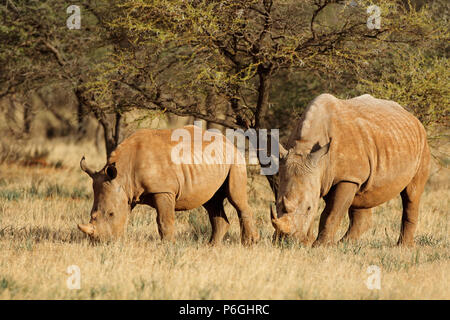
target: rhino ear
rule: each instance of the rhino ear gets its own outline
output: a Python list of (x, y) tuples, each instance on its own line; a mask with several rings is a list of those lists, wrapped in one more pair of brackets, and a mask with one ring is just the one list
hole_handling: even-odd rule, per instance
[(115, 163), (112, 163), (105, 168), (105, 172), (108, 178), (112, 180), (116, 178), (117, 176), (117, 168), (115, 167)]
[(331, 143), (331, 139), (330, 137), (330, 142), (322, 147), (321, 148), (318, 142), (316, 145), (317, 147), (318, 145), (318, 149), (314, 150), (314, 147), (313, 150), (315, 151), (311, 151), (308, 155), (308, 160), (311, 162), (313, 166), (317, 166), (321, 158), (329, 152), (330, 145)]

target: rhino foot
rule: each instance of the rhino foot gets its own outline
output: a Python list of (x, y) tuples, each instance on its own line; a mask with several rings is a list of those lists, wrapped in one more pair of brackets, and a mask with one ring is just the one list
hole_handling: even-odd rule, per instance
[(260, 239), (259, 233), (255, 232), (251, 235), (245, 236), (243, 236), (241, 243), (242, 241), (242, 245), (246, 246), (250, 246), (257, 243)]

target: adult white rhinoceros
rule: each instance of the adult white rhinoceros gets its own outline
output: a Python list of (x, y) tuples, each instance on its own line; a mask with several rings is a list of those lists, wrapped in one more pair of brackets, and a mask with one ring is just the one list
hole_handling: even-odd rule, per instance
[[(272, 208), (272, 223), (276, 230), (274, 236), (292, 236), (305, 243), (316, 245), (334, 243), (334, 235), (344, 215), (348, 212), (350, 220), (350, 227), (342, 240), (355, 240), (368, 229), (371, 223), (373, 208), (391, 199), (400, 193), (403, 205), (402, 225), (398, 244), (414, 245), (413, 237), (417, 224), (420, 198), (430, 172), (430, 153), (424, 128), (419, 120), (395, 102), (379, 99), (366, 95), (347, 100), (341, 100), (329, 94), (322, 94), (312, 101), (297, 124), (288, 141), (288, 151), (280, 146), (280, 187), (277, 203), (277, 217)], [(318, 238), (314, 241), (312, 222), (317, 213), (320, 197), (325, 200), (326, 206), (320, 217)]]
[[(221, 134), (208, 131), (208, 138), (204, 139), (206, 132), (193, 126), (188, 126), (178, 130), (189, 137), (178, 142), (181, 136), (175, 135), (177, 139), (173, 139), (174, 130), (139, 130), (122, 142), (111, 154), (102, 170), (95, 172), (87, 166), (83, 157), (80, 163), (81, 168), (93, 179), (94, 200), (89, 224), (78, 224), (79, 229), (94, 239), (114, 238), (123, 234), (130, 212), (136, 204), (146, 204), (156, 208), (158, 229), (162, 240), (173, 240), (175, 211), (194, 209), (203, 205), (208, 212), (212, 228), (211, 244), (217, 244), (221, 241), (229, 226), (228, 220), (222, 203), (226, 197), (236, 209), (240, 220), (242, 244), (249, 244), (258, 240), (259, 236), (254, 225), (253, 213), (247, 202), (247, 177), (245, 161), (235, 146)], [(234, 154), (235, 158), (230, 157), (231, 161), (224, 161), (223, 153), (215, 146), (225, 146)], [(188, 150), (182, 157), (186, 161), (174, 156), (174, 148)], [(214, 152), (205, 152), (212, 147), (218, 151), (214, 158)], [(196, 135), (201, 137), (194, 142)]]

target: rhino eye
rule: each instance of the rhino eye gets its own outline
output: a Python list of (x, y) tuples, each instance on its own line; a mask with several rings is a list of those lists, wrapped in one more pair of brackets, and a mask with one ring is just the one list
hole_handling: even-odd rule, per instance
[(108, 215), (110, 216), (108, 217), (113, 217), (114, 215), (113, 211), (112, 213), (111, 211)]
[(310, 211), (311, 207), (312, 206), (308, 206), (307, 211)]

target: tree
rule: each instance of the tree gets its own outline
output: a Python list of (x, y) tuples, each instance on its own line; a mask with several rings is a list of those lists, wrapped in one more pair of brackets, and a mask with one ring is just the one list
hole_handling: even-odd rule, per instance
[[(97, 79), (102, 79), (90, 84), (96, 101), (104, 108), (111, 106), (111, 99), (124, 110), (133, 109), (162, 110), (179, 115), (189, 115), (230, 128), (264, 128), (278, 123), (270, 118), (278, 118), (274, 111), (283, 112), (282, 106), (271, 106), (271, 95), (279, 77), (288, 73), (315, 73), (327, 78), (349, 78), (353, 80), (361, 73), (371, 69), (371, 62), (387, 55), (397, 47), (411, 45), (417, 46), (442, 32), (442, 25), (435, 23), (427, 6), (416, 8), (407, 1), (378, 1), (382, 24), (369, 29), (368, 19), (374, 19), (367, 12), (370, 3), (366, 1), (310, 1), (232, 0), (228, 1), (196, 0), (120, 0), (116, 4), (118, 14), (109, 25), (111, 34), (121, 35), (123, 41), (115, 45), (114, 56), (98, 70)], [(221, 110), (215, 105), (205, 105), (208, 95), (220, 96), (228, 102), (227, 107)], [(269, 177), (272, 188), (276, 192), (276, 181)]]
[[(423, 125), (427, 128), (429, 139), (432, 144), (436, 147), (442, 134), (448, 133), (450, 122), (450, 89), (449, 85), (450, 73), (450, 64), (447, 58), (427, 54), (421, 50), (411, 50), (407, 51), (398, 51), (392, 53), (392, 58), (388, 60), (384, 60), (372, 71), (374, 74), (361, 79), (358, 90), (388, 99), (394, 100), (403, 106), (409, 111), (416, 115)], [(374, 81), (375, 77), (379, 80)]]
[(108, 6), (104, 6), (108, 1), (82, 1), (82, 26), (80, 30), (69, 30), (65, 23), (69, 16), (66, 10), (72, 3), (68, 1), (47, 0), (43, 1), (7, 0), (0, 5), (0, 39), (1, 43), (0, 60), (0, 98), (14, 94), (22, 99), (24, 104), (29, 104), (29, 98), (34, 92), (46, 87), (55, 86), (69, 87), (73, 94), (78, 100), (78, 110), (76, 116), (78, 123), (78, 131), (81, 136), (84, 131), (84, 116), (91, 111), (103, 128), (104, 132), (107, 155), (115, 148), (120, 138), (120, 125), (121, 115), (117, 112), (111, 116), (97, 108), (94, 101), (85, 98), (86, 92), (85, 83), (92, 80), (88, 76), (88, 70), (105, 59), (107, 53), (116, 39), (109, 38), (105, 22), (108, 16), (113, 13)]
[[(42, 1), (4, 0), (0, 8), (0, 41), (0, 97), (15, 93), (25, 99), (29, 93), (44, 86), (63, 82), (69, 85), (79, 102), (78, 119), (90, 111), (103, 127), (107, 154), (120, 142), (120, 125), (124, 113), (135, 109), (197, 118), (229, 128), (288, 128), (294, 114), (300, 113), (313, 96), (326, 90), (344, 97), (372, 89), (375, 94), (386, 95), (373, 85), (387, 67), (405, 74), (405, 68), (395, 67), (394, 52), (404, 52), (432, 44), (433, 50), (426, 55), (438, 54), (442, 62), (447, 61), (443, 39), (448, 39), (447, 24), (434, 13), (442, 11), (438, 0), (428, 5), (421, 2), (379, 0), (376, 4), (380, 10), (381, 23), (377, 27), (377, 10), (374, 6), (368, 14), (369, 1), (308, 0), (303, 1), (243, 0), (84, 0), (79, 2), (82, 12), (82, 26), (80, 30), (68, 30), (66, 25), (68, 1), (46, 0)], [(421, 110), (414, 93), (407, 96), (419, 107), (411, 110), (417, 113)], [(268, 177), (272, 187), (276, 191), (276, 179)], [(434, 93), (434, 106), (441, 108)]]

